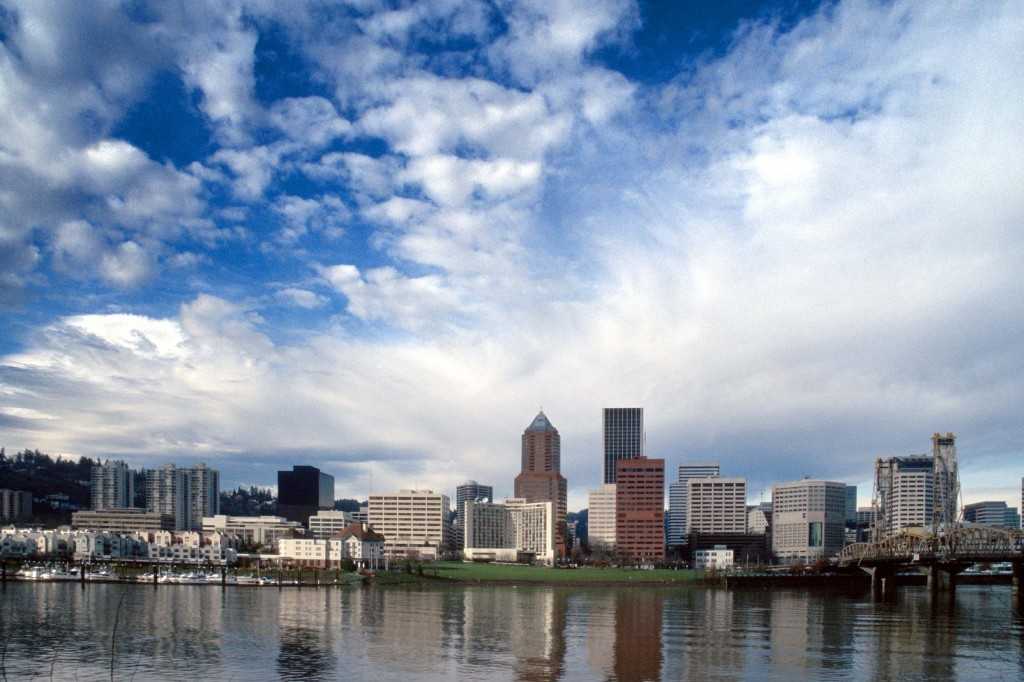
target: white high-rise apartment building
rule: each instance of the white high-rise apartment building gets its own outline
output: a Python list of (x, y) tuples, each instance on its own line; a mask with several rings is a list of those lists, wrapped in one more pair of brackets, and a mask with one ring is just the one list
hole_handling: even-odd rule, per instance
[(613, 548), (616, 543), (616, 484), (604, 484), (600, 488), (589, 493), (588, 508), (588, 542), (592, 550), (596, 547)]
[(402, 490), (392, 493), (370, 495), (368, 503), (368, 524), (385, 538), (385, 554), (392, 559), (413, 555), (438, 558), (448, 545), (450, 534), (448, 519), (450, 505), (448, 496), (428, 490)]
[(108, 461), (92, 466), (90, 486), (91, 490), (91, 506), (93, 510), (118, 509), (134, 507), (134, 474), (124, 461)]
[(201, 463), (194, 467), (186, 469), (190, 491), (190, 527), (195, 530), (201, 530), (203, 518), (216, 516), (220, 513), (219, 500), (220, 491), (219, 482), (219, 471)]
[(747, 512), (746, 507), (746, 480), (742, 478), (692, 478), (687, 481), (687, 534), (746, 533)]
[(159, 468), (145, 471), (145, 491), (146, 507), (148, 511), (169, 514), (175, 518), (175, 529), (180, 530), (202, 530), (203, 519), (219, 515), (219, 472), (203, 463), (191, 468), (178, 468), (171, 463)]
[(772, 497), (772, 551), (783, 562), (812, 562), (833, 556), (843, 548), (845, 538), (846, 502), (846, 487), (845, 483), (817, 480), (802, 480), (773, 486)]
[(145, 470), (145, 498), (147, 511), (170, 515), (175, 519), (175, 530), (189, 530), (192, 526), (191, 482), (186, 470), (177, 468), (171, 463), (155, 469)]
[(687, 483), (690, 479), (719, 477), (720, 473), (720, 467), (718, 463), (708, 463), (681, 464), (678, 469), (678, 481), (669, 484), (669, 503), (667, 545), (676, 546), (687, 544), (687, 508), (688, 490)]

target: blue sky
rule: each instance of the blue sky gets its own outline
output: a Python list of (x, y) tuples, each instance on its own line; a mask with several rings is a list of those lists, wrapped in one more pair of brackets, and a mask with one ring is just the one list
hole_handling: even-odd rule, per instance
[(959, 433), (966, 498), (1019, 500), (1022, 384), (1022, 160), (1015, 150), (1024, 116), (1021, 9), (1016, 3), (778, 2), (769, 3), (483, 2), (464, 0), (400, 3), (338, 3), (0, 3), (0, 418), (0, 443), (69, 454), (124, 458), (136, 465), (203, 460), (220, 465), (227, 483), (272, 484), (277, 467), (302, 460), (336, 474), (339, 496), (414, 484), (451, 491), (460, 479), (474, 478), (511, 493), (521, 431), (541, 404), (562, 432), (571, 508), (600, 480), (600, 407), (644, 405), (651, 453), (669, 461), (718, 458), (727, 473), (749, 477), (752, 491), (807, 474), (867, 485), (874, 456), (924, 451), (934, 430)]

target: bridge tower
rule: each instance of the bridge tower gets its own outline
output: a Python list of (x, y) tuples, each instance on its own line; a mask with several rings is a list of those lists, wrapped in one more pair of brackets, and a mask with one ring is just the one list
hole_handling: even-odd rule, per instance
[(932, 532), (937, 534), (941, 530), (950, 531), (959, 524), (960, 486), (959, 482), (957, 454), (954, 433), (948, 432), (944, 435), (937, 433), (932, 435), (933, 479), (933, 507)]

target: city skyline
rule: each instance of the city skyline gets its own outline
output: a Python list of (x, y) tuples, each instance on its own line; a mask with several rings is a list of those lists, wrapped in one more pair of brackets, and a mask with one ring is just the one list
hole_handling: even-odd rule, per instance
[(414, 486), (450, 494), (467, 477), (493, 484), (498, 498), (512, 494), (522, 424), (541, 404), (559, 427), (570, 511), (582, 508), (603, 479), (601, 409), (618, 405), (643, 406), (646, 456), (664, 459), (668, 478), (683, 463), (709, 461), (746, 480), (751, 503), (775, 483), (809, 477), (858, 485), (860, 506), (869, 501), (874, 459), (928, 452), (929, 433), (957, 433), (964, 503), (997, 499), (1020, 506), (1024, 298), (1018, 294), (1024, 167), (1015, 149), (1024, 117), (1019, 3), (724, 3), (708, 8), (613, 1), (497, 5), (470, 0), (328, 11), (310, 4), (123, 4), (0, 2), (0, 228), (0, 447), (127, 462), (134, 468), (205, 463), (221, 472), (221, 487), (273, 485), (277, 471), (300, 462), (331, 474), (339, 499)]

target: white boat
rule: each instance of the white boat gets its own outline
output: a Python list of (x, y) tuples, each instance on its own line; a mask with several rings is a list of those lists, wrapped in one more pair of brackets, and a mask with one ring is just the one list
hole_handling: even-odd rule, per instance
[(28, 569), (22, 568), (17, 574), (21, 579), (28, 580), (47, 580), (52, 574), (46, 569), (39, 567), (33, 567)]

